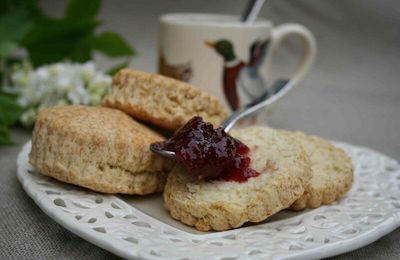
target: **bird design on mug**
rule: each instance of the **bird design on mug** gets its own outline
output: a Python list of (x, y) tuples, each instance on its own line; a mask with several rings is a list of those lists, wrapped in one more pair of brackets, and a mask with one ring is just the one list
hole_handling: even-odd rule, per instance
[(232, 110), (236, 110), (242, 105), (238, 93), (240, 89), (246, 96), (249, 100), (253, 100), (261, 95), (267, 93), (266, 85), (263, 79), (259, 74), (259, 69), (263, 62), (269, 45), (269, 40), (257, 40), (251, 44), (249, 52), (249, 61), (246, 63), (238, 59), (235, 53), (233, 44), (228, 39), (220, 39), (220, 40), (213, 42), (206, 41), (207, 46), (214, 49), (219, 55), (221, 55), (224, 61), (223, 80), (223, 88), (225, 96)]
[(193, 70), (190, 62), (188, 62), (180, 64), (174, 64), (168, 63), (164, 56), (160, 54), (159, 63), (159, 70), (160, 74), (186, 82), (189, 82), (193, 75)]

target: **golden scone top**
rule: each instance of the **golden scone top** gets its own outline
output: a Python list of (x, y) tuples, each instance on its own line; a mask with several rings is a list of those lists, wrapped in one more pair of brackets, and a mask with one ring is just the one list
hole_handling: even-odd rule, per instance
[(36, 124), (46, 124), (48, 128), (68, 134), (74, 134), (76, 138), (85, 138), (88, 136), (93, 136), (93, 141), (100, 142), (110, 142), (123, 144), (132, 142), (139, 143), (144, 140), (153, 141), (165, 139), (161, 135), (139, 123), (123, 112), (115, 109), (100, 107), (92, 107), (76, 105), (70, 106), (63, 106), (48, 108), (40, 111), (37, 117)]
[(227, 116), (227, 112), (219, 100), (198, 88), (187, 83), (163, 76), (130, 69), (123, 69), (114, 76), (111, 92), (103, 99), (103, 106), (115, 108), (119, 109), (129, 114), (135, 118), (149, 123), (159, 127), (174, 131), (180, 128), (194, 116), (201, 116), (206, 122), (211, 122), (214, 126), (218, 126)]
[(78, 106), (73, 105), (49, 108), (41, 111), (37, 116), (32, 138), (32, 149), (29, 156), (30, 163), (41, 173), (65, 182), (74, 184), (97, 191), (108, 193), (143, 194), (147, 194), (163, 190), (167, 173), (170, 168), (169, 162), (149, 152), (149, 146), (152, 142), (164, 140), (162, 136), (139, 123), (123, 112), (111, 108)]

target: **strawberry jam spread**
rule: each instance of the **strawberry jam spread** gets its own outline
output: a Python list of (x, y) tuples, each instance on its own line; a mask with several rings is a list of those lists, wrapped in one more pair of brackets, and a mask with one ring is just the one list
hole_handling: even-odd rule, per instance
[(247, 156), (249, 149), (246, 145), (226, 133), (223, 128), (213, 128), (212, 124), (203, 121), (201, 117), (194, 117), (174, 134), (171, 139), (155, 144), (162, 149), (175, 152), (177, 160), (186, 168), (189, 173), (198, 176), (199, 179), (207, 179), (205, 180), (217, 179), (229, 181), (246, 182), (248, 178), (254, 177), (260, 174), (249, 167), (251, 159)]

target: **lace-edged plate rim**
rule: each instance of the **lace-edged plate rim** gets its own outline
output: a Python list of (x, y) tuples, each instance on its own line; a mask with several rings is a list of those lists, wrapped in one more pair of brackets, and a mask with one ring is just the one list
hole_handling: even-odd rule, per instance
[(334, 144), (344, 149), (352, 157), (355, 171), (355, 182), (351, 191), (339, 202), (302, 213), (280, 220), (268, 222), (227, 231), (198, 234), (190, 233), (171, 226), (140, 211), (117, 196), (101, 194), (59, 182), (35, 172), (29, 164), (28, 159), (31, 143), (27, 142), (18, 156), (18, 178), (26, 192), (44, 212), (68, 230), (94, 244), (124, 258), (165, 259), (202, 259), (207, 258), (222, 259), (226, 258), (239, 259), (253, 257), (280, 259), (302, 259), (327, 257), (351, 251), (371, 243), (400, 226), (400, 166), (397, 161), (370, 149), (337, 142)]

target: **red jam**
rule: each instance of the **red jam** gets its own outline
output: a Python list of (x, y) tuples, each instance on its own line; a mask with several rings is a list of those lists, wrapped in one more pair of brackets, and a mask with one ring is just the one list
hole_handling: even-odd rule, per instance
[(213, 128), (212, 124), (203, 121), (201, 117), (194, 117), (174, 134), (171, 139), (164, 142), (157, 143), (161, 149), (175, 152), (178, 161), (186, 168), (188, 172), (197, 176), (201, 179), (222, 179), (227, 181), (246, 182), (248, 178), (254, 177), (260, 174), (249, 167), (251, 159), (247, 156), (249, 149), (245, 144), (227, 134), (221, 127), (216, 129)]

